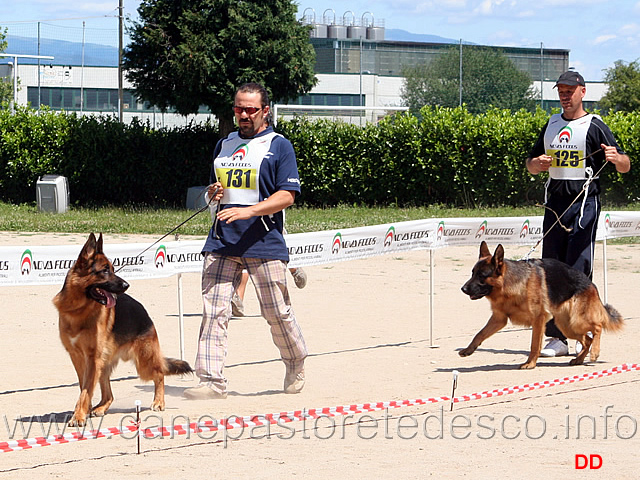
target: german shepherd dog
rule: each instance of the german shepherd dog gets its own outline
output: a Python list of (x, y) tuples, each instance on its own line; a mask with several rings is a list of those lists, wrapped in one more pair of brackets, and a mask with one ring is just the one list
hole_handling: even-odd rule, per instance
[[(544, 329), (548, 320), (554, 317), (556, 325), (566, 337), (578, 340), (584, 346), (579, 355), (570, 361), (571, 366), (582, 364), (588, 351), (592, 362), (598, 359), (600, 351), (600, 338), (603, 329), (617, 331), (623, 327), (623, 317), (611, 306), (602, 304), (596, 287), (585, 274), (555, 259), (536, 259), (515, 261), (504, 259), (503, 245), (498, 245), (492, 257), (486, 242), (482, 241), (478, 260), (472, 270), (472, 276), (461, 288), (473, 301), (486, 296), (491, 305), (492, 314), (486, 325), (475, 336), (469, 346), (460, 351), (459, 355), (465, 357), (471, 355), (483, 341), (506, 326), (509, 318), (513, 324), (532, 326), (531, 350), (527, 361), (519, 367), (525, 369), (535, 368), (541, 349)], [(589, 337), (586, 332), (592, 332), (593, 338)]]
[[(125, 361), (133, 360), (140, 378), (145, 381), (154, 380), (155, 391), (151, 409), (155, 411), (165, 410), (164, 375), (192, 373), (192, 369), (187, 362), (163, 357), (154, 325), (145, 308), (137, 301), (125, 293), (129, 286), (126, 281), (115, 275), (113, 265), (103, 253), (103, 239), (101, 233), (98, 239), (91, 233), (74, 264), (67, 274), (62, 290), (54, 297), (53, 302), (59, 313), (59, 331), (61, 340), (71, 359), (79, 380), (80, 396), (75, 407), (69, 426), (84, 426), (87, 415), (104, 416), (114, 399), (110, 384), (110, 375), (120, 359)], [(100, 383), (101, 401), (95, 407), (90, 408), (96, 382)]]

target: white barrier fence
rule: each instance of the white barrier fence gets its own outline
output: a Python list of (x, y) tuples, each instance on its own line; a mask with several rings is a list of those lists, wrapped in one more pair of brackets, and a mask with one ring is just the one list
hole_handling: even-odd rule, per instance
[[(476, 245), (485, 239), (489, 244), (534, 245), (542, 238), (542, 216), (528, 217), (447, 218), (419, 220), (372, 226), (287, 235), (286, 239), (290, 253), (290, 267), (317, 265), (412, 250), (434, 249), (455, 245)], [(200, 240), (160, 242), (148, 250), (149, 245), (140, 243), (112, 244), (106, 241), (103, 249), (123, 278), (133, 279), (166, 277), (188, 272), (199, 272), (202, 267), (201, 249), (204, 242)], [(77, 258), (82, 245), (48, 246), (31, 245), (26, 246), (0, 246), (0, 286), (62, 284), (67, 271)], [(600, 215), (597, 240), (634, 236), (640, 236), (640, 212), (630, 211), (607, 211)]]
[[(433, 253), (435, 249), (456, 245), (478, 245), (482, 239), (491, 245), (535, 245), (542, 237), (542, 215), (533, 217), (437, 218), (363, 227), (286, 235), (286, 239), (291, 259), (289, 267), (318, 265), (412, 250), (430, 250), (430, 326), (433, 320), (433, 294), (434, 290)], [(201, 247), (205, 243), (201, 240), (160, 242), (152, 248), (142, 243), (111, 244), (107, 241), (104, 246), (105, 253), (112, 261), (120, 276), (126, 279), (158, 278), (178, 275), (180, 290), (182, 273), (202, 271)], [(0, 247), (0, 286), (13, 286), (62, 284), (68, 270), (77, 258), (82, 246), (44, 246)], [(597, 239), (604, 242), (605, 285), (604, 296), (606, 302), (606, 239), (640, 235), (640, 211), (607, 211), (600, 214)], [(179, 293), (181, 332), (182, 316), (181, 291)]]

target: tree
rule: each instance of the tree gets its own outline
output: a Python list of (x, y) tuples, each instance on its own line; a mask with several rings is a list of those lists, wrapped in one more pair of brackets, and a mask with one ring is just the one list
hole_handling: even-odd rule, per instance
[(182, 115), (196, 113), (201, 105), (206, 105), (219, 121), (221, 134), (225, 135), (233, 129), (232, 101), (236, 88), (244, 82), (255, 81), (265, 86), (274, 102), (288, 101), (308, 92), (318, 82), (314, 75), (315, 53), (309, 39), (310, 26), (306, 26), (294, 19), (298, 7), (289, 0), (143, 0), (138, 9), (140, 20), (130, 28), (131, 43), (125, 49), (123, 63), (127, 78), (134, 84), (135, 95), (165, 111), (172, 106)]
[[(515, 111), (523, 108), (531, 111), (535, 109), (535, 90), (531, 87), (532, 81), (528, 74), (518, 69), (508, 57), (501, 52), (484, 47), (464, 46), (462, 50), (462, 103), (466, 104), (468, 111), (472, 113), (481, 113), (491, 107), (510, 109)], [(436, 105), (448, 107), (460, 106), (460, 47), (450, 47), (427, 64), (405, 69), (403, 73), (405, 78), (401, 91), (401, 95), (406, 104), (415, 115), (425, 105)]]
[[(4, 78), (0, 78), (0, 105), (7, 104), (13, 99), (13, 83), (11, 79)], [(6, 38), (7, 29), (5, 28), (4, 32), (0, 29), (0, 53), (4, 52), (8, 45)]]
[(619, 60), (614, 62), (614, 67), (606, 69), (604, 80), (608, 85), (607, 92), (600, 101), (600, 106), (606, 110), (631, 112), (640, 110), (640, 64), (638, 60), (628, 63)]

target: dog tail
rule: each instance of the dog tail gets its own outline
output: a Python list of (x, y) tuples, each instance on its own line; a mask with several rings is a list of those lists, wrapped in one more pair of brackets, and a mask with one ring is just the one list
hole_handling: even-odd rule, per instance
[(166, 375), (182, 375), (189, 374), (193, 373), (193, 370), (189, 364), (185, 361), (172, 358), (165, 358), (166, 370)]
[(624, 320), (621, 314), (612, 306), (607, 304), (604, 305), (607, 315), (607, 320), (603, 326), (606, 330), (613, 331), (618, 331), (622, 329), (624, 325)]

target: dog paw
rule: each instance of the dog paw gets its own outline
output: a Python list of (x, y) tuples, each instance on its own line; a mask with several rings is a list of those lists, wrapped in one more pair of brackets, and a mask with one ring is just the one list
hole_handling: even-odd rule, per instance
[(150, 407), (152, 411), (164, 411), (165, 409), (165, 407), (164, 403), (157, 402), (153, 402), (155, 403), (152, 403), (151, 407)]
[(472, 347), (468, 347), (463, 349), (458, 352), (459, 356), (464, 357), (470, 356), (470, 355), (474, 353), (476, 349)]
[(583, 363), (583, 359), (577, 357), (573, 359), (569, 362), (569, 365), (573, 366), (576, 365), (580, 365)]
[(82, 427), (86, 424), (86, 420), (85, 418), (77, 417), (74, 415), (67, 425), (70, 427)]
[(536, 367), (536, 363), (534, 362), (527, 362), (523, 364), (518, 368), (525, 370), (528, 369), (533, 369)]

